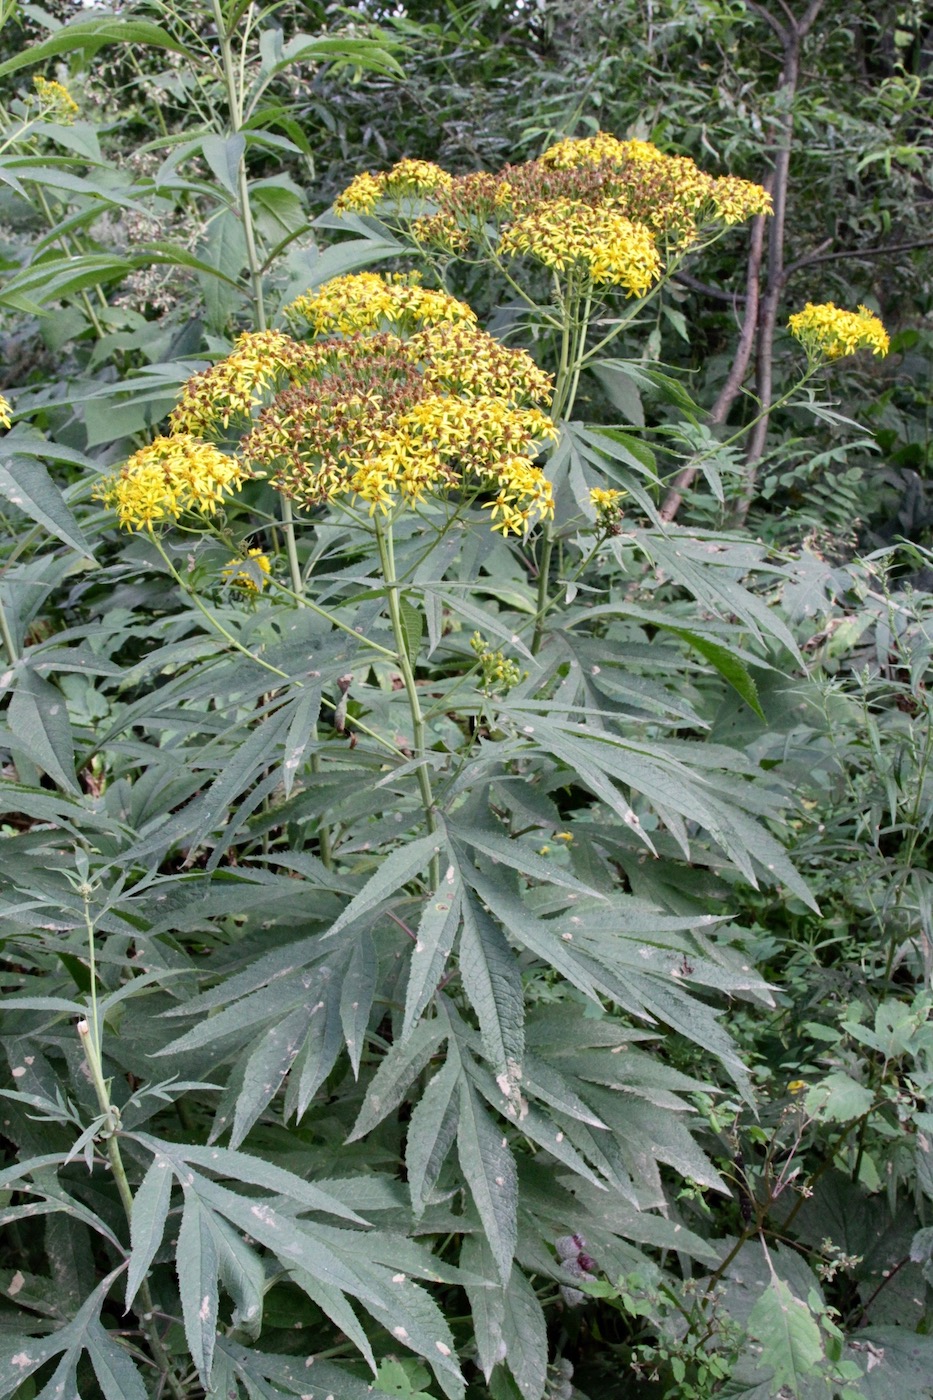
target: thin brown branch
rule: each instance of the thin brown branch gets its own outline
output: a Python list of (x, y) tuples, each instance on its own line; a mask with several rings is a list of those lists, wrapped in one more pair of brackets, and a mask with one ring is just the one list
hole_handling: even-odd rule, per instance
[(810, 265), (850, 258), (882, 258), (886, 256), (922, 248), (933, 247), (933, 238), (911, 240), (902, 243), (861, 249), (843, 249), (829, 252), (823, 251), (831, 240), (821, 245), (810, 254), (805, 255), (786, 267), (783, 274), (784, 283), (796, 272)]
[(771, 28), (782, 44), (786, 43), (787, 36), (784, 28), (773, 14), (764, 6), (752, 0), (748, 0), (747, 8), (764, 20)]
[(746, 294), (727, 290), (710, 285), (685, 272), (678, 272), (670, 279), (674, 282), (711, 299), (721, 301), (731, 305), (743, 304), (746, 300)]
[[(746, 276), (746, 291), (742, 299), (745, 304), (745, 314), (737, 348), (729, 374), (709, 415), (709, 421), (714, 424), (723, 424), (740, 390), (747, 372), (755, 342), (758, 319), (760, 272), (763, 253), (765, 220), (763, 216), (757, 216), (752, 222)], [(685, 494), (691, 487), (698, 471), (697, 463), (688, 463), (678, 474), (668, 491), (660, 511), (660, 519), (665, 522), (673, 521), (679, 510)]]
[(784, 245), (790, 161), (794, 131), (794, 106), (799, 78), (801, 45), (824, 4), (824, 0), (811, 0), (803, 17), (785, 32), (783, 65), (779, 87), (786, 115), (783, 121), (773, 174), (773, 214), (769, 237), (767, 286), (760, 310), (756, 383), (757, 396), (763, 412), (751, 432), (746, 454), (744, 479), (734, 514), (734, 524), (744, 524), (754, 496), (757, 479), (757, 465), (764, 452), (769, 423), (768, 410), (773, 400), (773, 345), (784, 282)]

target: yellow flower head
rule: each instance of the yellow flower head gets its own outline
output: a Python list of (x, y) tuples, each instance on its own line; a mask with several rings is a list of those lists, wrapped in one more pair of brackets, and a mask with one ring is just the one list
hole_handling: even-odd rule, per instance
[(0, 393), (0, 426), (8, 430), (11, 426), (11, 408), (9, 403), (4, 396)]
[(366, 272), (331, 279), (313, 294), (302, 295), (285, 307), (285, 313), (291, 320), (305, 322), (318, 336), (335, 332), (346, 334), (387, 328), (409, 331), (424, 326), (464, 323), (475, 324), (476, 316), (471, 307), (444, 292), (421, 287), (419, 274), (384, 276)]
[(515, 405), (550, 403), (553, 390), (553, 378), (540, 368), (525, 350), (506, 347), (489, 334), (469, 325), (430, 327), (413, 336), (406, 342), (405, 349), (413, 362), (421, 365), (427, 384), (468, 397), (479, 395), (500, 398)]
[(33, 82), (39, 102), (44, 110), (44, 114), (63, 125), (72, 124), (80, 109), (66, 88), (59, 82), (36, 75)]
[(886, 356), (890, 346), (889, 337), (880, 319), (861, 304), (855, 313), (837, 308), (833, 303), (819, 304), (808, 303), (803, 310), (790, 316), (788, 324), (791, 332), (802, 344), (811, 360), (834, 360), (852, 354), (861, 349), (870, 349), (875, 355)]
[(506, 394), (462, 394), (432, 374), (420, 355), (393, 335), (354, 336), (337, 343), (339, 356), (322, 361), (315, 376), (280, 393), (261, 413), (257, 425), (242, 443), (247, 459), (270, 469), (275, 487), (306, 505), (353, 496), (369, 506), (370, 513), (391, 511), (400, 501), (415, 506), (429, 495), (444, 496), (453, 490), (474, 495), (495, 492), (499, 507), (493, 511), (495, 529), (521, 531), (553, 510), (551, 486), (528, 455), (542, 439), (556, 433), (551, 419), (538, 408), (517, 406)]
[(480, 689), (489, 697), (497, 693), (506, 693), (525, 677), (516, 662), (506, 658), (501, 650), (491, 650), (480, 633), (476, 632), (472, 636), (470, 646), (477, 656), (481, 667), (480, 680)]
[(596, 511), (598, 523), (602, 526), (610, 526), (617, 525), (622, 516), (622, 505), (626, 492), (614, 489), (592, 488), (590, 492), (590, 500)]
[(246, 561), (235, 559), (229, 561), (222, 570), (222, 577), (233, 587), (251, 593), (258, 593), (263, 589), (266, 577), (271, 574), (271, 564), (268, 556), (259, 548), (249, 549)]
[(540, 159), (542, 164), (554, 169), (571, 169), (589, 165), (599, 165), (607, 162), (618, 164), (627, 160), (662, 161), (666, 158), (655, 146), (647, 142), (636, 140), (623, 141), (602, 131), (591, 137), (578, 139), (567, 138), (558, 142), (547, 150)]
[(335, 212), (371, 213), (380, 201), (429, 198), (450, 187), (454, 180), (447, 172), (430, 162), (404, 158), (388, 171), (374, 175), (368, 172), (357, 176), (334, 202)]
[(215, 446), (199, 441), (187, 433), (158, 438), (129, 458), (120, 471), (100, 486), (96, 493), (106, 505), (116, 510), (120, 525), (129, 530), (151, 529), (153, 525), (177, 519), (186, 511), (196, 511), (211, 515), (229, 494), (238, 489), (248, 474), (240, 462), (222, 453)]
[(621, 286), (629, 295), (644, 296), (661, 275), (661, 261), (657, 246), (649, 229), (610, 208), (589, 205), (568, 199), (545, 201), (504, 227), (498, 249), (508, 255), (527, 255), (560, 273), (576, 269), (588, 276), (594, 284)]
[(223, 360), (191, 377), (184, 386), (179, 403), (172, 413), (170, 420), (173, 433), (191, 434), (204, 437), (229, 428), (231, 421), (239, 422), (241, 428), (251, 418), (254, 408), (291, 373), (297, 375), (309, 357), (307, 349), (279, 331), (243, 332), (237, 339), (233, 352)]
[(713, 180), (710, 192), (710, 201), (717, 217), (729, 226), (742, 222), (755, 215), (767, 215), (774, 211), (770, 194), (760, 185), (736, 177), (726, 176)]

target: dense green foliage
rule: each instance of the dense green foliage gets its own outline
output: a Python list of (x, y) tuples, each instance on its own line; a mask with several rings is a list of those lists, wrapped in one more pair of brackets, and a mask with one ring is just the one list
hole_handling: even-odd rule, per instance
[[(410, 1396), (430, 1400), (623, 1400), (627, 1395), (868, 1400), (933, 1393), (933, 550), (930, 482), (933, 255), (929, 233), (932, 33), (923, 5), (606, 0), (343, 9), (214, 1), (55, 12), (9, 2), (0, 27), (0, 422), (2, 678), (0, 1141), (0, 1400)], [(677, 198), (647, 200), (663, 257), (643, 287), (638, 236), (613, 223), (612, 266), (545, 263), (541, 153), (601, 130), (628, 142), (619, 161), (667, 160)], [(469, 249), (422, 238), (415, 220), (445, 212), (443, 183), (333, 210), (351, 180), (408, 159), (503, 175), (509, 209), (484, 205)], [(790, 312), (828, 301), (881, 313), (891, 353), (828, 358), (787, 333)], [(356, 349), (313, 359), (352, 274), (378, 269), (409, 310), (338, 328)], [(284, 432), (290, 452), (206, 502), (208, 468), (250, 461), (251, 431)], [(768, 184), (775, 214), (726, 222), (711, 175)], [(633, 209), (638, 178), (586, 193), (588, 217)], [(445, 293), (439, 327), (410, 312), (421, 288)], [(533, 365), (554, 376), (550, 442)], [(174, 429), (213, 444), (159, 449), (152, 440)], [(243, 356), (274, 343), (278, 357), (252, 378)], [(697, 182), (696, 227), (677, 200), (684, 179)], [(531, 258), (502, 253), (524, 217)], [(500, 347), (449, 320), (472, 310)], [(455, 446), (418, 426), (429, 411)]]

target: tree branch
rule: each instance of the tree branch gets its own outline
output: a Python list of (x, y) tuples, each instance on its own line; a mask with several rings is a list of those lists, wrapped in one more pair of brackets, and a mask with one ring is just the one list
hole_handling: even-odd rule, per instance
[[(752, 222), (746, 277), (746, 291), (742, 299), (745, 304), (745, 314), (738, 344), (731, 369), (709, 416), (709, 421), (716, 425), (724, 422), (745, 378), (756, 338), (759, 304), (760, 271), (763, 254), (765, 219), (759, 215)], [(664, 523), (673, 521), (679, 510), (686, 492), (692, 485), (698, 470), (697, 464), (688, 463), (677, 475), (662, 504), (659, 516)]]
[(673, 275), (671, 280), (679, 285), (684, 286), (711, 299), (720, 301), (733, 305), (745, 303), (746, 293), (732, 292), (707, 284), (687, 273), (680, 272)]
[(864, 249), (844, 249), (827, 252), (823, 251), (831, 240), (827, 240), (811, 253), (803, 256), (785, 268), (782, 279), (786, 282), (795, 272), (813, 264), (849, 258), (881, 258), (887, 255), (933, 246), (933, 238), (911, 240), (903, 243)]

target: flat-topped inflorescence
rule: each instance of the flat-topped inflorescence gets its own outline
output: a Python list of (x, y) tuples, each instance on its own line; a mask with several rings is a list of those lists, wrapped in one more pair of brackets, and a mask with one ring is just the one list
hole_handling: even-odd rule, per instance
[(803, 310), (790, 316), (788, 324), (790, 331), (803, 345), (810, 359), (835, 360), (854, 353), (861, 349), (868, 349), (878, 356), (886, 356), (890, 347), (890, 340), (881, 320), (864, 306), (859, 305), (857, 313), (838, 308), (832, 303), (819, 304), (807, 303)]

